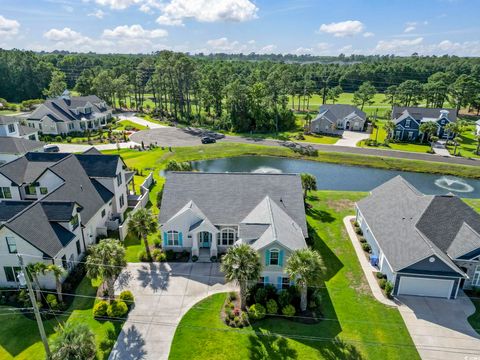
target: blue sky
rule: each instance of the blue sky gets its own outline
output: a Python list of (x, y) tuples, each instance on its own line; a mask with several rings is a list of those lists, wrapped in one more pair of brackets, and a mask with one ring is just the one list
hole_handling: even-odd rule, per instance
[(480, 0), (254, 0), (1, 0), (0, 13), (0, 47), (39, 50), (56, 50), (134, 53), (141, 52), (146, 53), (163, 49), (194, 52), (261, 53), (289, 53), (323, 55), (354, 54), (386, 54), (409, 55), (415, 52), (427, 55), (453, 54), (463, 56), (480, 56), (480, 23), (478, 19)]

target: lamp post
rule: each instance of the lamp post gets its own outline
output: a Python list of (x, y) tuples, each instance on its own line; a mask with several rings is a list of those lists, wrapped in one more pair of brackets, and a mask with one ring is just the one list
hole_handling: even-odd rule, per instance
[(29, 295), (33, 308), (39, 331), (46, 353), (48, 360), (51, 356), (51, 355), (45, 331), (37, 303), (35, 297), (29, 276), (28, 275), (23, 261), (23, 257), (18, 253), (19, 263), (21, 268), (21, 272), (17, 275), (20, 285), (23, 287), (27, 286), (28, 291)]

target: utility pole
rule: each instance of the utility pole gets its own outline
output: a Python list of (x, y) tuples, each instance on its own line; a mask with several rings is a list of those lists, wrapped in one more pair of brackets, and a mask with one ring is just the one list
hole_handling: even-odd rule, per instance
[(24, 264), (22, 255), (18, 254), (19, 262), (20, 266), (22, 270), (17, 276), (21, 286), (27, 286), (29, 295), (33, 308), (39, 331), (46, 353), (48, 359), (50, 359), (51, 355), (45, 331), (39, 310), (31, 283), (30, 278), (27, 272), (26, 268)]

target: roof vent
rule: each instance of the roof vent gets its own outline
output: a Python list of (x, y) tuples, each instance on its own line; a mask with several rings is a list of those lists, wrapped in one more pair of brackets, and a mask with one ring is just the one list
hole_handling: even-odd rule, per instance
[(429, 260), (430, 264), (431, 263), (435, 262), (435, 257), (430, 257)]
[(449, 111), (445, 109), (441, 109), (443, 110), (440, 110), (440, 113), (441, 117), (448, 117)]

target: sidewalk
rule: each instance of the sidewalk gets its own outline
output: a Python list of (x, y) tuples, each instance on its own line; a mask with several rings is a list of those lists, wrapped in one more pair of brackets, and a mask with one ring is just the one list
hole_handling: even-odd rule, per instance
[(387, 298), (383, 293), (377, 282), (374, 272), (379, 271), (371, 265), (365, 256), (364, 252), (358, 239), (351, 222), (352, 219), (355, 219), (355, 216), (346, 216), (343, 220), (345, 226), (348, 234), (356, 253), (366, 278), (368, 282), (373, 295), (378, 301), (388, 306), (396, 307), (400, 306), (397, 303)]

